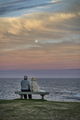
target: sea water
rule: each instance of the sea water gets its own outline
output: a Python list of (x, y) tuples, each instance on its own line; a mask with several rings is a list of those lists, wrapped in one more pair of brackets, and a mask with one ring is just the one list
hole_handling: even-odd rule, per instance
[[(45, 99), (52, 101), (80, 101), (80, 78), (38, 78), (37, 81), (38, 85), (39, 85), (41, 90), (44, 90), (49, 92), (50, 94), (46, 96), (45, 95)], [(15, 92), (16, 91), (21, 89), (20, 83), (22, 79), (20, 78), (0, 78), (0, 99), (14, 99), (19, 98), (19, 95), (16, 95)], [(40, 96), (38, 95), (33, 95), (33, 98), (40, 99)]]

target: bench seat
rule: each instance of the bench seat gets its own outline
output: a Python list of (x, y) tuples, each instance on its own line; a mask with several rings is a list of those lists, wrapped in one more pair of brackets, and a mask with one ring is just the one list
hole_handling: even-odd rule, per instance
[(41, 92), (27, 92), (17, 91), (14, 93), (20, 95), (21, 99), (23, 99), (23, 95), (27, 94), (25, 95), (32, 94), (30, 95), (35, 94), (39, 94), (40, 95), (42, 100), (44, 100), (44, 96), (49, 94), (49, 92), (41, 91), (43, 92), (39, 91)]

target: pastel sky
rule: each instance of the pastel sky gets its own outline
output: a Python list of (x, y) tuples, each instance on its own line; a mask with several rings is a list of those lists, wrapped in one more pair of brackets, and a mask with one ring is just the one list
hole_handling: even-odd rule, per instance
[(59, 69), (57, 70), (64, 69), (79, 69), (80, 71), (80, 1), (78, 0), (0, 0), (0, 71), (9, 71), (14, 70), (12, 71), (21, 70), (53, 70)]

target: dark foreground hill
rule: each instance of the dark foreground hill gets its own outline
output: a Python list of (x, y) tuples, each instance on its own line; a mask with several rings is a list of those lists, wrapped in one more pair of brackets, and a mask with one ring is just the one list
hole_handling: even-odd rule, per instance
[(34, 100), (0, 100), (0, 120), (80, 120), (80, 102), (58, 102), (50, 101)]

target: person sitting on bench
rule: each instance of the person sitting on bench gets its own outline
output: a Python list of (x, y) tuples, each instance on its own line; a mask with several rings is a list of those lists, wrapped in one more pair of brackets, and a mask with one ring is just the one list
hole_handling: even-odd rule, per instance
[[(24, 92), (30, 92), (31, 91), (30, 84), (30, 83), (27, 76), (24, 76), (24, 80), (21, 81), (21, 91)], [(30, 94), (28, 95), (29, 99), (32, 99), (32, 95)], [(24, 95), (24, 99), (27, 99), (27, 95), (25, 93)]]

